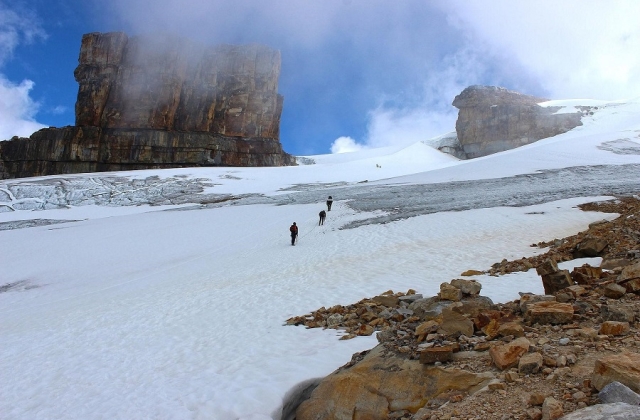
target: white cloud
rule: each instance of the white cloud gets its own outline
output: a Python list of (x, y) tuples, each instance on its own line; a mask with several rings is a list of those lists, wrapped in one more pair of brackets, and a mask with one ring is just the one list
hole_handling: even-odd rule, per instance
[(421, 90), (413, 95), (398, 95), (392, 98), (388, 97), (380, 100), (380, 105), (369, 112), (369, 122), (364, 143), (365, 147), (377, 147), (407, 145), (432, 138), (455, 130), (457, 111), (451, 104), (455, 96), (468, 86), (476, 84), (481, 80), (491, 80), (488, 69), (477, 52), (470, 49), (461, 49), (445, 57), (433, 71), (425, 75)]
[(50, 110), (50, 112), (55, 115), (60, 115), (66, 113), (68, 109), (68, 107), (60, 105), (59, 105), (57, 106)]
[(454, 0), (443, 5), (453, 23), (461, 30), (465, 31), (473, 42), (503, 56), (510, 56), (529, 72), (534, 75), (553, 98), (581, 98), (614, 99), (640, 96), (640, 27), (637, 23), (637, 18), (640, 14), (640, 2), (629, 0), (594, 1), (590, 0), (544, 0), (533, 2), (515, 2), (508, 0), (497, 0), (489, 2)]
[(324, 2), (320, 1), (278, 0), (269, 1), (237, 0), (232, 3), (206, 0), (113, 0), (111, 6), (119, 25), (134, 33), (153, 32), (159, 27), (189, 37), (213, 43), (222, 42), (238, 43), (261, 42), (283, 51), (283, 73), (289, 78), (280, 84), (287, 87), (285, 108), (293, 103), (307, 105), (315, 101), (313, 120), (349, 125), (342, 110), (358, 110), (357, 123), (361, 125), (365, 114), (368, 118), (367, 134), (361, 139), (333, 141), (332, 151), (358, 147), (375, 147), (424, 140), (453, 130), (458, 111), (450, 105), (454, 97), (470, 84), (499, 85), (528, 94), (557, 98), (588, 97), (606, 99), (640, 96), (640, 28), (636, 21), (640, 13), (640, 2), (633, 0), (579, 0), (520, 2), (509, 0), (443, 0), (428, 2), (413, 0), (392, 3), (382, 0)]
[[(16, 135), (26, 137), (45, 126), (35, 121), (35, 117), (40, 105), (29, 96), (35, 82), (29, 80), (24, 80), (18, 84), (11, 82), (4, 74), (0, 73), (0, 141), (7, 140)], [(29, 43), (38, 38), (46, 38), (46, 34), (39, 24), (36, 16), (28, 10), (11, 10), (0, 1), (0, 68), (4, 65), (6, 61), (10, 59), (15, 49), (22, 43)]]
[(35, 84), (29, 80), (24, 80), (19, 84), (15, 84), (0, 75), (0, 140), (7, 140), (14, 136), (21, 136), (26, 137), (45, 126), (35, 121), (34, 117), (38, 110), (39, 104), (30, 98), (29, 93)]
[(37, 18), (34, 13), (29, 10), (23, 9), (10, 9), (4, 3), (0, 1), (0, 66), (2, 66), (11, 56), (15, 48), (21, 43), (30, 43), (39, 38), (45, 39), (47, 35), (41, 27)]
[(366, 148), (366, 146), (358, 143), (352, 138), (347, 136), (342, 136), (337, 139), (332, 143), (331, 148), (331, 153), (336, 154), (341, 153), (345, 153), (358, 151)]

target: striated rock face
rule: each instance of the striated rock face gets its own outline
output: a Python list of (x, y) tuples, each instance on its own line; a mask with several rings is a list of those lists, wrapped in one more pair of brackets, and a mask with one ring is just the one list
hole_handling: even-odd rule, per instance
[(537, 104), (546, 101), (546, 99), (525, 95), (499, 87), (483, 86), (472, 86), (465, 89), (454, 99), (453, 104), (459, 111), (456, 127), (457, 136), (467, 158), (479, 157), (511, 149), (566, 132), (581, 124), (581, 112), (558, 114), (553, 114), (559, 109), (554, 107), (542, 107)]
[(277, 92), (281, 58), (279, 52), (260, 45), (238, 46), (225, 45), (203, 46), (184, 39), (165, 37), (128, 37), (123, 33), (91, 33), (83, 36), (78, 66), (74, 73), (79, 86), (76, 108), (76, 126), (45, 129), (33, 134), (29, 139), (17, 138), (0, 143), (0, 178), (7, 178), (66, 173), (207, 165), (238, 166), (274, 166), (295, 164), (294, 158), (283, 152), (279, 139), (279, 128), (283, 99)]

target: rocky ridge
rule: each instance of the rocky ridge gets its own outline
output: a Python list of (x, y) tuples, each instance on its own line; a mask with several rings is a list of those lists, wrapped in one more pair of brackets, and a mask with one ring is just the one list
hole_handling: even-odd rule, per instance
[(75, 126), (43, 129), (26, 138), (15, 137), (9, 141), (0, 142), (0, 178), (10, 178), (68, 173), (194, 166), (275, 166), (295, 164), (295, 159), (283, 151), (279, 139), (279, 126), (284, 98), (277, 93), (281, 58), (278, 51), (259, 45), (235, 46), (228, 45), (206, 46), (175, 37), (149, 36), (128, 37), (123, 32), (85, 34), (82, 39), (79, 62), (74, 74), (79, 84)]
[[(640, 212), (640, 199), (625, 198), (615, 201), (586, 205), (584, 209), (598, 208), (622, 214), (616, 220), (591, 225), (590, 230), (605, 224), (610, 226), (589, 233), (612, 245), (603, 263), (616, 266), (609, 269), (585, 265), (569, 273), (558, 269), (551, 252), (536, 266), (547, 295), (522, 294), (519, 300), (498, 305), (479, 295), (480, 282), (459, 278), (442, 284), (438, 296), (424, 298), (413, 290), (403, 293), (388, 292), (352, 305), (322, 308), (312, 313), (287, 320), (287, 324), (343, 330), (342, 340), (377, 332), (379, 345), (373, 350), (354, 355), (352, 361), (321, 381), (310, 397), (298, 407), (296, 418), (447, 419), (556, 419), (572, 412), (570, 419), (609, 418), (622, 412), (629, 418), (640, 418), (640, 287), (640, 255), (630, 251), (623, 260), (615, 258), (623, 248), (634, 250), (640, 243), (630, 231), (629, 222)], [(583, 240), (567, 238), (560, 245), (574, 244), (573, 251), (583, 250), (584, 232), (578, 235)], [(611, 397), (611, 388), (622, 390)]]

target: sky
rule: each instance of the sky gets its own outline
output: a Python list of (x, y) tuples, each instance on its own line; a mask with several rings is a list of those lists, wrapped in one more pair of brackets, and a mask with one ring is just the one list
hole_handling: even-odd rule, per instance
[[(640, 188), (636, 173), (622, 166), (640, 165), (640, 101), (623, 103), (553, 101), (544, 105), (574, 110), (576, 105), (591, 105), (595, 114), (583, 117), (583, 125), (568, 132), (515, 149), (475, 159), (457, 160), (420, 142), (401, 148), (381, 148), (313, 157), (317, 164), (281, 167), (211, 167), (63, 175), (0, 181), (0, 228), (18, 221), (54, 221), (48, 225), (0, 230), (0, 396), (0, 412), (6, 420), (57, 419), (167, 419), (276, 420), (287, 392), (302, 381), (327, 375), (350, 360), (353, 354), (378, 345), (375, 336), (338, 340), (344, 332), (282, 325), (289, 318), (336, 305), (348, 305), (390, 290), (404, 292), (411, 288), (427, 297), (436, 295), (440, 286), (470, 269), (485, 270), (503, 259), (513, 260), (546, 252), (529, 244), (574, 235), (596, 221), (615, 218), (616, 214), (580, 211), (579, 204), (613, 197), (581, 197), (598, 190), (608, 194), (617, 184)], [(483, 285), (481, 294), (502, 303), (519, 298), (518, 292), (545, 293), (534, 269), (504, 276), (474, 276)], [(386, 214), (379, 204), (385, 200), (407, 218), (346, 228), (351, 222), (374, 220)], [(428, 194), (415, 194), (415, 185), (429, 190), (435, 183), (464, 180), (464, 189), (443, 188), (439, 200)], [(414, 200), (439, 201), (446, 210), (416, 215)], [(318, 215), (328, 194), (335, 198), (324, 225), (318, 227)], [(601, 258), (567, 261), (560, 268), (570, 270), (585, 263), (598, 267)], [(289, 245), (288, 226), (296, 220), (301, 233), (296, 247)], [(201, 201), (212, 203), (205, 194), (232, 195), (239, 198), (201, 207)], [(148, 205), (164, 197), (181, 197), (180, 204)], [(469, 198), (478, 204), (467, 210), (449, 211)], [(482, 189), (486, 178), (501, 183), (501, 188)], [(185, 186), (204, 182), (204, 196)], [(572, 182), (571, 168), (579, 165), (575, 175), (586, 183)], [(518, 205), (529, 195), (538, 205)], [(555, 169), (561, 169), (557, 177), (543, 177)], [(596, 183), (587, 174), (598, 171)]]
[(420, 1), (344, 0), (340, 1), (254, 0), (215, 1), (209, 0), (114, 0), (106, 3), (95, 0), (0, 0), (0, 139), (7, 139), (14, 135), (26, 136), (41, 127), (73, 125), (77, 84), (73, 78), (82, 34), (90, 32), (123, 31), (131, 35), (164, 31), (208, 43), (265, 44), (282, 52), (282, 68), (278, 91), (285, 97), (280, 136), (285, 151), (295, 155), (309, 155), (394, 145), (405, 145), (454, 130), (457, 111), (450, 103), (469, 84), (494, 85), (550, 99), (589, 98), (613, 100), (640, 97), (640, 29), (635, 18), (640, 15), (640, 2), (619, 0), (606, 1), (581, 0), (518, 2), (505, 0), (483, 1)]

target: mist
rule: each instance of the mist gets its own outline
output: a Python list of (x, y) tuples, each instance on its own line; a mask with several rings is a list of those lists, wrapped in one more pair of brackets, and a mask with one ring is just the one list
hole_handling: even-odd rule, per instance
[[(83, 18), (87, 31), (124, 31), (130, 36), (163, 32), (180, 36), (205, 45), (259, 43), (281, 51), (282, 63), (278, 92), (285, 97), (280, 129), (280, 139), (286, 152), (298, 155), (316, 154), (355, 148), (401, 145), (434, 137), (453, 130), (457, 111), (450, 103), (468, 85), (494, 85), (549, 99), (589, 98), (612, 100), (640, 97), (640, 28), (635, 21), (640, 12), (640, 3), (629, 0), (596, 1), (582, 0), (524, 2), (460, 0), (426, 2), (415, 0), (399, 2), (348, 0), (331, 2), (284, 0), (265, 2), (254, 0), (222, 1), (200, 0), (116, 0), (107, 3), (91, 0), (82, 6), (90, 15)], [(33, 10), (5, 4), (0, 0), (0, 62), (11, 60), (12, 52), (30, 42), (45, 42), (46, 37)], [(19, 89), (11, 91), (23, 95), (26, 113), (16, 116), (17, 120), (37, 122), (39, 101), (32, 100), (27, 77), (15, 78), (7, 86)], [(72, 45), (51, 43), (51, 48), (77, 51), (77, 41)], [(44, 76), (37, 83), (41, 89), (47, 81)], [(73, 103), (57, 103), (71, 109)]]

